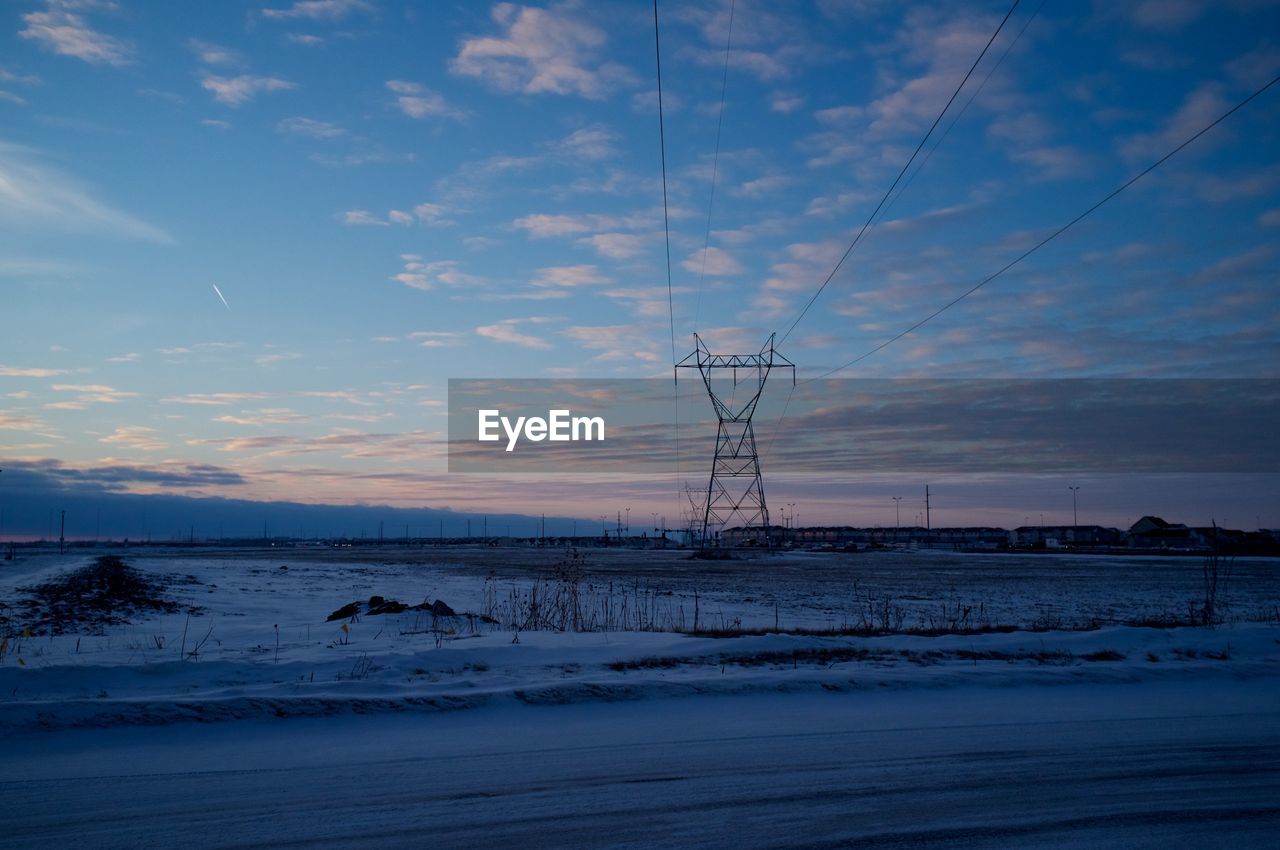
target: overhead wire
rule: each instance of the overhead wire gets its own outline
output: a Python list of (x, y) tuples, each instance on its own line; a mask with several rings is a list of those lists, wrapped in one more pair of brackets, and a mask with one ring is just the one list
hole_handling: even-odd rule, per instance
[(909, 169), (988, 51), (1021, 1), (1015, 0), (932, 124), (860, 230), (833, 268), (804, 306), (777, 343), (781, 344), (788, 338), (838, 272), (853, 251), (861, 241), (897, 186)]
[(1141, 180), (1173, 157), (1280, 82), (1280, 75), (1277, 75), (1192, 135), (1082, 212), (996, 271), (981, 280), (962, 293), (892, 337), (843, 364), (802, 382), (807, 384), (830, 376), (864, 360), (912, 333), (998, 278), (1053, 241), (1107, 203)]
[(727, 84), (736, 0), (731, 0), (729, 9), (728, 30), (723, 67), (722, 86), (717, 123), (706, 227), (693, 320), (693, 331), (697, 331), (702, 293), (705, 276), (717, 179), (718, 175), (718, 159), (720, 150), (724, 111), (726, 99)]
[[(881, 222), (927, 165), (932, 157), (986, 86), (989, 81), (1005, 60), (1043, 8), (1047, 0), (1042, 0), (987, 72), (961, 108), (948, 123), (941, 134), (930, 147), (925, 156), (887, 204), (881, 214)], [(871, 225), (873, 230), (880, 221)]]
[[(1018, 6), (1020, 0), (1015, 0), (1012, 5), (966, 74), (913, 153), (844, 254), (790, 326), (780, 342), (785, 340), (832, 279), (868, 231), (873, 228), (878, 214), (889, 209), (906, 190), (982, 90), (1047, 1), (1042, 1), (987, 73), (956, 116), (948, 125), (917, 168), (890, 201), (890, 196), (957, 97)], [(796, 386), (794, 382), (784, 402), (782, 410), (771, 434), (765, 452), (770, 450), (789, 409)]]
[(662, 82), (659, 15), (657, 0), (653, 0), (655, 59), (659, 121), (664, 227), (670, 334), (670, 344), (673, 369), (673, 387), (675, 470), (676, 498), (678, 506), (680, 495), (680, 460), (678, 383), (674, 379), (678, 360), (676, 354), (674, 310), (671, 258), (671, 249), (665, 144), (665, 127)]

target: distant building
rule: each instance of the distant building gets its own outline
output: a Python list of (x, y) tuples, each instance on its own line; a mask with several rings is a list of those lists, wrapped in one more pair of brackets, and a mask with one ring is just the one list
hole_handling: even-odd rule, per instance
[(1167, 522), (1161, 517), (1148, 515), (1144, 516), (1132, 525), (1127, 533), (1127, 544), (1130, 548), (1153, 549), (1181, 549), (1200, 548), (1201, 544), (1190, 528), (1184, 524)]
[(1097, 547), (1117, 545), (1123, 541), (1124, 535), (1117, 529), (1093, 525), (1066, 526), (1054, 525), (1052, 526), (1023, 526), (1015, 529), (1011, 534), (1014, 546), (1022, 548)]

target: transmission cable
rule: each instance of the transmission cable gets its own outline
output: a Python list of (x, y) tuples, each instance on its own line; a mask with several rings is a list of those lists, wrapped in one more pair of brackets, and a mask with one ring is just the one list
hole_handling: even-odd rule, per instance
[(931, 158), (983, 90), (1042, 9), (1047, 0), (1042, 0), (985, 75), (961, 108), (947, 125), (940, 136), (933, 143), (919, 164), (884, 208), (880, 220), (873, 224), (872, 231), (880, 223), (927, 165)]
[(723, 118), (726, 96), (729, 65), (736, 0), (731, 0), (730, 6), (722, 81), (722, 86), (716, 132), (711, 181), (705, 235), (693, 322), (693, 331), (697, 331), (711, 229), (712, 216), (718, 172), (718, 160), (720, 149)]
[(1279, 74), (1252, 93), (1104, 197), (998, 270), (980, 281), (959, 295), (894, 336), (843, 364), (819, 375), (801, 382), (805, 384), (825, 378), (856, 364), (882, 350), (893, 343), (905, 337), (973, 294), (1014, 267), (1051, 242), (1143, 178), (1238, 111), (1260, 96), (1280, 81)]
[(680, 479), (679, 400), (678, 383), (674, 378), (678, 361), (676, 354), (669, 215), (666, 160), (665, 153), (665, 135), (661, 64), (659, 17), (657, 0), (653, 0), (654, 38), (659, 120), (660, 152), (662, 183), (665, 246), (670, 332), (670, 344), (673, 367), (673, 390), (675, 471), (676, 499), (678, 506), (680, 497)]
[(864, 235), (937, 127), (1019, 4), (1020, 0), (1015, 0), (949, 99), (877, 205), (837, 263), (805, 305), (778, 342), (783, 343), (816, 301), (862, 239)]

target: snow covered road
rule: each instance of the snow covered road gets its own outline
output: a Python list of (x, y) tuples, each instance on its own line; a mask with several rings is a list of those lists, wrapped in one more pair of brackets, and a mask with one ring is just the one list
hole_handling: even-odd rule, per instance
[(1272, 846), (1280, 824), (1280, 707), (1271, 681), (1224, 679), (1196, 688), (1184, 682), (894, 690), (838, 694), (742, 695), (539, 707), (506, 704), (467, 711), (29, 732), (0, 740), (0, 843), (7, 847), (277, 847), (323, 843), (330, 846), (733, 847), (822, 846), (1075, 847)]

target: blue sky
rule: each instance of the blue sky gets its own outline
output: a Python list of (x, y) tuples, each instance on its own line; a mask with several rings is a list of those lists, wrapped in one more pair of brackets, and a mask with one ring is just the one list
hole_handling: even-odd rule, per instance
[[(0, 286), (5, 306), (0, 351), (0, 458), (12, 463), (140, 470), (128, 491), (538, 512), (539, 487), (443, 474), (444, 399), (449, 377), (643, 377), (666, 374), (671, 361), (651, 12), (643, 1), (535, 5), (337, 0), (202, 4), (89, 0), (12, 0), (0, 7)], [(730, 3), (660, 4), (676, 346), (683, 355), (696, 328), (718, 348), (756, 350), (771, 331), (784, 331), (852, 239), (1009, 7), (1005, 3), (751, 2), (735, 2), (727, 78), (723, 72)], [(948, 133), (786, 343), (803, 377), (843, 363), (912, 324), (1058, 227), (1280, 72), (1280, 6), (1256, 0), (1089, 3), (1021, 2), (940, 130)], [(1280, 90), (1273, 89), (1084, 223), (940, 318), (860, 364), (849, 376), (1077, 377), (1276, 377), (1280, 216)], [(670, 484), (637, 486), (632, 504), (675, 512)], [(559, 513), (593, 516), (604, 485), (565, 496)], [(230, 471), (226, 480), (182, 473), (195, 464)], [(804, 499), (803, 481), (781, 495)]]

